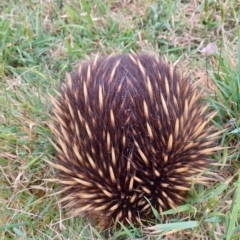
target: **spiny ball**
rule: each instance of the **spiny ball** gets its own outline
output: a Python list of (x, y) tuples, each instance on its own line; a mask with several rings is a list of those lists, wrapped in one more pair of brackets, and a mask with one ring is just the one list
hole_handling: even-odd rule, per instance
[(214, 114), (206, 114), (206, 106), (200, 101), (201, 94), (191, 82), (170, 65), (164, 62), (160, 57), (143, 54), (132, 54), (102, 57), (97, 57), (91, 62), (83, 62), (77, 70), (67, 75), (67, 83), (63, 84), (58, 97), (53, 101), (51, 130), (54, 138), (53, 144), (56, 150), (56, 161), (52, 164), (58, 171), (58, 182), (62, 185), (63, 201), (74, 216), (78, 215), (93, 218), (97, 225), (104, 228), (112, 226), (119, 222), (143, 224), (142, 220), (152, 216), (152, 206), (160, 213), (166, 209), (175, 208), (184, 201), (192, 184), (193, 176), (200, 175), (195, 181), (199, 183), (207, 182), (207, 177), (202, 176), (203, 171), (208, 167), (211, 162), (209, 156), (219, 148), (215, 146), (216, 138), (219, 134), (210, 122)]

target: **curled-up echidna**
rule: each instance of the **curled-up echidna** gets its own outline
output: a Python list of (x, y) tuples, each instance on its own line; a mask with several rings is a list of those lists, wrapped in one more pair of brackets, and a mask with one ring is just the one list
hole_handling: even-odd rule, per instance
[(214, 114), (206, 115), (206, 107), (200, 100), (201, 94), (191, 82), (176, 71), (173, 67), (162, 61), (160, 57), (134, 53), (124, 55), (97, 57), (91, 62), (82, 63), (77, 70), (67, 76), (67, 83), (62, 86), (59, 96), (53, 101), (51, 130), (54, 138), (53, 144), (56, 150), (56, 161), (52, 164), (58, 171), (58, 182), (63, 186), (61, 191), (64, 195), (62, 199), (73, 215), (87, 216), (95, 220), (96, 224), (104, 228), (115, 225), (118, 221), (124, 223), (128, 222), (142, 224), (142, 220), (151, 217), (152, 212), (151, 205), (160, 213), (167, 209), (174, 208), (183, 202), (186, 197), (191, 186), (193, 177), (200, 175), (195, 181), (202, 184), (208, 179), (201, 174), (211, 163), (209, 156), (221, 147), (215, 146), (215, 142), (219, 134), (211, 124), (211, 120)]

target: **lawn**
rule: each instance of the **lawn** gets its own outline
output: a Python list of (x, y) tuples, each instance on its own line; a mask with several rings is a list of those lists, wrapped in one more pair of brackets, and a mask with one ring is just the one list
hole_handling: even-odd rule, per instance
[[(0, 239), (228, 239), (240, 239), (240, 87), (240, 0), (181, 0), (65, 0), (10, 0), (0, 2)], [(92, 59), (96, 54), (127, 53), (131, 51), (160, 54), (195, 81), (199, 80), (203, 89), (203, 96), (209, 103), (209, 110), (218, 112), (213, 121), (219, 130), (226, 129), (218, 143), (225, 148), (212, 156), (215, 164), (212, 168), (212, 181), (206, 186), (193, 186), (185, 203), (177, 209), (166, 211), (161, 215), (155, 214), (156, 218), (144, 229), (131, 226), (123, 226), (119, 229), (106, 230), (101, 232), (86, 219), (71, 217), (58, 201), (60, 196), (53, 195), (58, 186), (45, 180), (56, 177), (56, 172), (47, 162), (53, 160), (54, 150), (49, 140), (51, 133), (48, 127), (51, 104), (49, 95), (55, 96), (65, 78), (65, 74), (75, 68), (81, 60)]]

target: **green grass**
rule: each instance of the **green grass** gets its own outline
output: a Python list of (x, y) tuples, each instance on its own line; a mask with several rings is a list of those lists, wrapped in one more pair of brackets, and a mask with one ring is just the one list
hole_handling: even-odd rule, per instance
[[(238, 0), (199, 1), (180, 1), (172, 0), (158, 1), (148, 0), (130, 1), (96, 0), (88, 1), (81, 0), (63, 1), (59, 0), (41, 1), (10, 0), (0, 2), (0, 172), (0, 239), (132, 239), (136, 238), (147, 239), (240, 239), (240, 233), (240, 110), (240, 30), (239, 26), (240, 12), (240, 5)], [(230, 147), (212, 157), (220, 164), (214, 168), (214, 180), (207, 186), (193, 186), (188, 201), (176, 210), (170, 210), (159, 216), (155, 213), (156, 219), (151, 222), (151, 227), (146, 229), (122, 226), (119, 230), (99, 232), (86, 220), (79, 218), (72, 218), (67, 215), (61, 205), (56, 204), (58, 197), (51, 195), (58, 186), (43, 179), (55, 177), (55, 172), (44, 160), (51, 160), (53, 148), (47, 139), (51, 136), (47, 124), (49, 118), (50, 100), (48, 95), (59, 89), (60, 83), (65, 80), (65, 72), (73, 69), (81, 59), (90, 59), (98, 53), (105, 54), (127, 52), (132, 50), (142, 52), (156, 52), (164, 55), (180, 68), (191, 75), (192, 79), (201, 80), (208, 94), (208, 99), (211, 109), (218, 112), (213, 122), (221, 129), (226, 129), (221, 140), (221, 145)], [(200, 51), (210, 42), (214, 42), (218, 47), (218, 54), (203, 56)]]

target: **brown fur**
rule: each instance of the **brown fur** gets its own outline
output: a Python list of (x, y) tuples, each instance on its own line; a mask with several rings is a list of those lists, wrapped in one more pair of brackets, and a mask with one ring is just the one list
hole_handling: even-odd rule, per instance
[[(54, 166), (58, 170), (58, 182), (62, 184), (65, 195), (63, 200), (71, 210), (73, 215), (84, 215), (94, 218), (101, 227), (113, 226), (118, 221), (125, 223), (128, 221), (141, 224), (143, 219), (153, 214), (149, 203), (160, 212), (167, 209), (176, 207), (184, 201), (192, 182), (192, 177), (203, 172), (210, 164), (209, 155), (220, 148), (212, 146), (217, 135), (209, 122), (213, 115), (205, 119), (205, 110), (200, 102), (198, 92), (187, 78), (183, 77), (173, 68), (158, 57), (149, 56), (144, 54), (131, 54), (96, 58), (93, 62), (81, 64), (79, 69), (68, 76), (67, 84), (62, 86), (60, 96), (53, 103), (53, 120), (51, 126), (53, 132), (57, 157)], [(208, 178), (200, 177), (197, 182), (203, 183)]]

